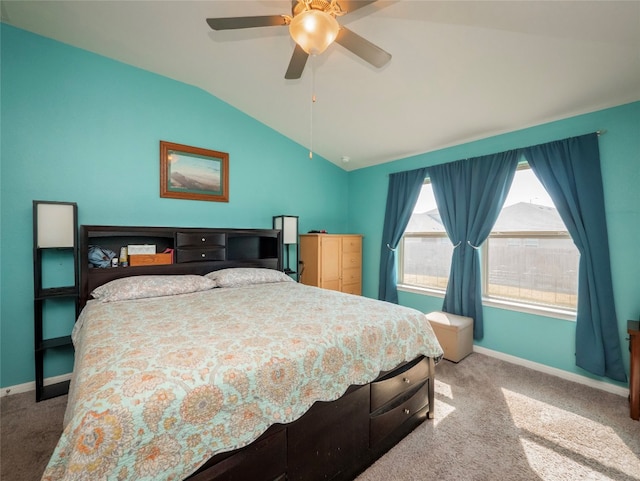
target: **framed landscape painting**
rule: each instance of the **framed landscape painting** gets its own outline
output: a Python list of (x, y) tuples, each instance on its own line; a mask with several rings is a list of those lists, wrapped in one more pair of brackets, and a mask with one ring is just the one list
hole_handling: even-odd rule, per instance
[(229, 202), (229, 154), (221, 152), (162, 141), (160, 141), (160, 197), (221, 202)]

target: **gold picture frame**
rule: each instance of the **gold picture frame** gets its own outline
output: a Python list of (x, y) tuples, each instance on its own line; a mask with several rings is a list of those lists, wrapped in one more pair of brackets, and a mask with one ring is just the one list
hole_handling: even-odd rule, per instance
[(169, 198), (223, 202), (229, 202), (229, 153), (211, 150), (163, 141), (160, 141), (160, 197)]

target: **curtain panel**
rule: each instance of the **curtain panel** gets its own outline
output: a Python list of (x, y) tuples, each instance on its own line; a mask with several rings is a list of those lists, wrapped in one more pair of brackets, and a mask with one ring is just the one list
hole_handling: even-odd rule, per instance
[(422, 168), (415, 170), (391, 174), (389, 178), (389, 184), (382, 238), (379, 283), (379, 299), (398, 304), (397, 281), (397, 265), (396, 250), (407, 226), (420, 193), (421, 188), (427, 175), (427, 168)]
[(488, 236), (500, 213), (516, 171), (519, 155), (516, 150), (480, 157), (429, 167), (428, 172), (432, 185), (439, 213), (448, 236), (454, 247), (449, 279), (443, 305), (443, 311), (474, 318), (473, 329), (474, 339), (482, 339), (484, 334), (483, 323), (482, 296), (481, 265), (478, 249)]
[(623, 382), (627, 380), (622, 357), (614, 299), (610, 263), (610, 257), (597, 133), (585, 135), (526, 148), (521, 150), (534, 172), (550, 195), (580, 254), (576, 327), (576, 365), (592, 373)]

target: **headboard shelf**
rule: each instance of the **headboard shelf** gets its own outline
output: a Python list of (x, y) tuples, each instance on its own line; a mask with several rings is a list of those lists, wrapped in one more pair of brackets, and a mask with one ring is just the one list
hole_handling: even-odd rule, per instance
[[(261, 267), (282, 270), (282, 250), (281, 231), (269, 229), (236, 229), (177, 227), (111, 226), (82, 225), (80, 231), (81, 290), (80, 295), (80, 305), (84, 306), (95, 288), (117, 278), (140, 275), (168, 275), (195, 274), (202, 275), (215, 270), (232, 267)], [(156, 246), (156, 252), (160, 253), (168, 248), (174, 250), (173, 263), (166, 265), (155, 265), (99, 268), (91, 267), (88, 261), (89, 245), (95, 245), (109, 249), (118, 254), (121, 247), (132, 244), (151, 244)]]

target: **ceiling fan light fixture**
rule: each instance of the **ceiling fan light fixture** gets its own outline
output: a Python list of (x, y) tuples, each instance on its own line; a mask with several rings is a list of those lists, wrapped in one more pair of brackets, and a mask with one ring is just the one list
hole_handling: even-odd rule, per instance
[(339, 29), (339, 25), (335, 17), (321, 10), (311, 9), (302, 12), (294, 16), (289, 25), (290, 34), (293, 39), (307, 54), (314, 55), (321, 54), (336, 39)]

